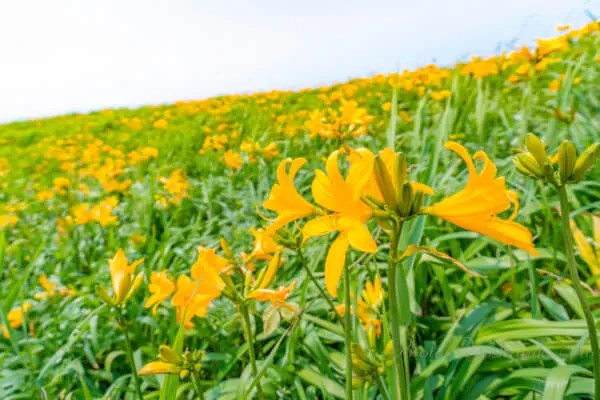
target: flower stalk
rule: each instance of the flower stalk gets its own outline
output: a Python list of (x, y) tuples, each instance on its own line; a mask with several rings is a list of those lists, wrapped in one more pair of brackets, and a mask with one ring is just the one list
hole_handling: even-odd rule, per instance
[[(254, 345), (254, 341), (248, 307), (244, 304), (240, 304), (240, 313), (242, 317), (243, 321), (243, 327), (246, 340), (248, 345), (248, 349), (252, 373), (254, 377), (258, 376), (258, 371), (256, 361)], [(257, 386), (258, 395), (261, 400), (265, 398), (260, 383), (258, 383)]]
[(125, 340), (125, 347), (127, 355), (128, 361), (130, 364), (137, 396), (139, 400), (143, 400), (143, 397), (141, 389), (141, 385), (134, 359), (133, 354), (131, 342), (127, 331), (127, 327), (124, 325), (122, 319), (118, 322), (122, 326)]
[[(407, 290), (406, 278), (401, 266), (397, 266), (398, 252), (398, 245), (403, 224), (399, 224), (393, 228), (390, 237), (390, 249), (388, 259), (388, 279), (390, 302), (391, 331), (393, 347), (394, 364), (396, 392), (401, 400), (410, 400), (409, 379), (409, 371), (407, 370), (408, 358), (408, 351), (405, 339), (406, 321), (409, 316), (401, 314), (399, 307), (399, 296), (401, 292), (407, 295)], [(397, 274), (400, 269), (400, 276)]]
[(577, 265), (575, 260), (573, 238), (569, 220), (570, 213), (567, 194), (565, 186), (556, 186), (559, 194), (562, 223), (563, 227), (562, 232), (567, 258), (567, 263), (575, 291), (582, 307), (589, 333), (590, 343), (592, 352), (593, 370), (594, 376), (595, 400), (600, 400), (600, 352), (596, 327), (596, 323), (593, 316), (577, 271)]
[(349, 269), (347, 265), (346, 265), (343, 272), (344, 290), (345, 313), (344, 330), (345, 334), (346, 366), (346, 399), (352, 400), (353, 396), (352, 379), (353, 375), (352, 368), (352, 332), (351, 305), (350, 288)]

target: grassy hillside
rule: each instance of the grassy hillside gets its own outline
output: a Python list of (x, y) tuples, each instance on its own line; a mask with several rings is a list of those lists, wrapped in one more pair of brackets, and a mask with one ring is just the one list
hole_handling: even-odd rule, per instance
[[(576, 243), (565, 246), (558, 191), (542, 179), (529, 179), (518, 172), (512, 157), (526, 154), (526, 136), (531, 133), (542, 139), (552, 157), (563, 140), (571, 140), (578, 155), (600, 139), (600, 25), (593, 23), (579, 29), (561, 26), (556, 38), (538, 41), (536, 46), (447, 68), (432, 65), (399, 74), (379, 75), (321, 88), (227, 96), (137, 109), (115, 109), (1, 125), (0, 135), (0, 399), (188, 399), (324, 399), (347, 398), (351, 380), (355, 399), (537, 399), (589, 399), (594, 391), (592, 346), (584, 318), (588, 309), (599, 318), (600, 232), (600, 166), (596, 162), (582, 179), (571, 179), (566, 189)], [(565, 146), (561, 160), (553, 159), (559, 183), (573, 153)], [(476, 159), (477, 176), (460, 157), (462, 145)], [(575, 250), (581, 287), (569, 272), (571, 250)], [(132, 269), (124, 258), (144, 261)], [(400, 151), (406, 161), (406, 178), (401, 159), (392, 156)], [(536, 156), (535, 141), (530, 137), (528, 150)], [(590, 306), (579, 303), (580, 287)]]

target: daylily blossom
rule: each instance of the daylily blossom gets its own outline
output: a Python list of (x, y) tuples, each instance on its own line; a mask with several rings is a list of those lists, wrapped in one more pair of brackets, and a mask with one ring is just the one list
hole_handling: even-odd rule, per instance
[(149, 308), (152, 307), (153, 314), (156, 314), (158, 306), (174, 293), (176, 288), (172, 278), (168, 276), (166, 269), (160, 272), (152, 271), (150, 279), (150, 283), (148, 287), (149, 292), (152, 294), (147, 300), (145, 304), (145, 308)]
[(335, 151), (329, 157), (326, 164), (326, 173), (317, 169), (312, 185), (312, 191), (315, 201), (324, 208), (333, 213), (317, 217), (306, 224), (303, 229), (303, 233), (307, 237), (323, 235), (336, 231), (341, 232), (330, 247), (325, 264), (325, 278), (326, 288), (333, 297), (337, 296), (337, 285), (339, 281), (345, 264), (346, 255), (349, 245), (362, 252), (373, 253), (377, 251), (377, 246), (365, 224), (372, 214), (372, 209), (360, 200), (365, 187), (369, 180), (372, 163), (368, 162), (368, 153), (364, 153), (364, 158), (361, 151), (354, 155), (353, 162), (345, 179), (341, 175), (338, 164), (339, 151)]
[[(316, 208), (299, 194), (294, 185), (294, 179), (300, 167), (306, 163), (306, 159), (301, 158), (295, 159), (287, 159), (281, 162), (277, 169), (277, 175), (278, 183), (274, 184), (268, 199), (263, 204), (263, 208), (276, 212), (278, 216), (267, 229), (273, 233), (283, 226), (293, 221), (312, 215), (316, 213)], [(286, 170), (288, 163), (290, 165), (289, 174)]]
[[(447, 142), (445, 147), (457, 153), (466, 162), (469, 173), (469, 179), (465, 188), (433, 205), (422, 210), (423, 213), (439, 217), (467, 230), (480, 233), (505, 244), (517, 247), (533, 255), (538, 255), (532, 242), (532, 234), (526, 227), (513, 221), (516, 214), (518, 204), (515, 193), (505, 189), (505, 177), (496, 177), (497, 171), (496, 166), (490, 161), (486, 153), (479, 151), (471, 158), (467, 150), (461, 145), (455, 142)], [(511, 208), (511, 203), (515, 203), (515, 209), (512, 215), (507, 219), (502, 219), (496, 215)], [(485, 161), (482, 171), (478, 173), (472, 159), (479, 159)]]
[(136, 261), (130, 265), (122, 249), (119, 249), (114, 257), (109, 260), (109, 266), (113, 291), (115, 298), (117, 304), (124, 303), (133, 293), (137, 288), (143, 279), (143, 271), (134, 277), (134, 273), (137, 266), (141, 264), (144, 260), (143, 258)]
[[(591, 272), (595, 276), (600, 276), (600, 217), (594, 216), (592, 217), (594, 232), (593, 241), (587, 239), (580, 229), (577, 226), (574, 221), (571, 221), (571, 227), (575, 243), (579, 251), (581, 257), (589, 267)], [(600, 289), (600, 277), (596, 282), (597, 287)]]

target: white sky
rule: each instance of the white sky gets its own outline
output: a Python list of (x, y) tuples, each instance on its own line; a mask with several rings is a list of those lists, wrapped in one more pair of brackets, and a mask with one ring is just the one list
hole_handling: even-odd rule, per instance
[(2, 0), (0, 4), (0, 121), (5, 121), (110, 107), (163, 103), (227, 93), (315, 86), (380, 72), (392, 72), (425, 64), (435, 59), (445, 65), (471, 54), (487, 55), (495, 52), (497, 45), (517, 39), (519, 43), (530, 44), (537, 37), (553, 36), (556, 24), (569, 23), (578, 26), (591, 20), (584, 10), (600, 13), (600, 0), (399, 0), (393, 1), (317, 0), (220, 1), (88, 0)]

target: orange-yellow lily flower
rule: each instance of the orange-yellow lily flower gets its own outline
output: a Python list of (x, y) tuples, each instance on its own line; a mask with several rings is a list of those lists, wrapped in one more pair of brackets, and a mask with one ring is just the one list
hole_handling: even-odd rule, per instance
[(143, 258), (134, 262), (130, 265), (122, 249), (119, 249), (114, 257), (109, 260), (109, 266), (113, 290), (116, 302), (119, 303), (123, 303), (133, 292), (139, 285), (143, 279), (143, 272), (140, 272), (134, 279), (133, 275), (137, 266), (141, 264), (144, 260)]
[[(282, 161), (277, 168), (277, 175), (278, 183), (274, 184), (268, 199), (263, 203), (263, 207), (269, 210), (276, 212), (278, 216), (267, 229), (272, 232), (291, 222), (311, 215), (315, 213), (316, 208), (299, 194), (294, 185), (294, 179), (300, 167), (306, 163), (306, 159), (301, 158), (295, 159), (287, 159)], [(288, 163), (290, 165), (289, 174), (286, 170)]]
[(324, 208), (333, 213), (318, 217), (308, 222), (303, 228), (303, 232), (306, 237), (318, 236), (337, 231), (341, 232), (331, 245), (326, 259), (325, 270), (325, 278), (326, 288), (333, 297), (337, 296), (337, 288), (345, 263), (346, 254), (349, 246), (363, 252), (372, 253), (377, 252), (377, 246), (365, 224), (372, 214), (372, 209), (362, 202), (361, 198), (364, 189), (370, 178), (372, 169), (372, 154), (359, 150), (353, 156), (353, 162), (345, 179), (341, 175), (338, 164), (338, 151), (333, 152), (329, 157), (326, 164), (326, 173), (318, 169), (312, 184), (312, 191), (315, 201)]
[[(571, 228), (573, 232), (574, 239), (579, 251), (581, 257), (589, 267), (594, 276), (600, 276), (600, 217), (593, 216), (594, 235), (593, 240), (597, 246), (595, 249), (582, 232), (579, 230), (574, 221), (571, 221)], [(600, 289), (600, 278), (596, 282), (597, 287)]]
[(272, 254), (281, 251), (283, 247), (275, 242), (272, 235), (274, 232), (268, 228), (267, 230), (260, 228), (259, 229), (251, 228), (250, 231), (254, 237), (254, 248), (251, 254), (251, 258), (258, 260), (269, 260), (272, 258)]
[(161, 272), (153, 271), (150, 278), (150, 283), (148, 287), (151, 296), (147, 300), (145, 304), (145, 308), (149, 308), (152, 307), (152, 313), (156, 314), (158, 306), (174, 293), (176, 287), (171, 277), (168, 276), (166, 269)]
[(282, 286), (275, 290), (269, 289), (258, 289), (254, 290), (247, 295), (246, 298), (251, 299), (255, 299), (259, 301), (267, 301), (272, 302), (273, 306), (281, 308), (285, 308), (294, 312), (295, 308), (291, 305), (286, 303), (287, 298), (296, 285), (296, 281), (294, 281), (286, 287)]
[[(467, 150), (461, 145), (455, 142), (447, 142), (445, 147), (456, 152), (466, 162), (469, 173), (469, 179), (465, 188), (433, 205), (422, 210), (423, 213), (439, 217), (465, 229), (483, 234), (502, 243), (516, 247), (536, 256), (537, 252), (532, 242), (532, 235), (528, 229), (512, 220), (516, 215), (516, 210), (508, 220), (497, 217), (498, 214), (509, 209), (513, 201), (517, 207), (516, 193), (506, 190), (505, 183), (505, 178), (496, 176), (497, 168), (483, 151), (478, 152), (471, 158)], [(479, 159), (484, 160), (483, 169), (478, 173), (472, 159)]]

